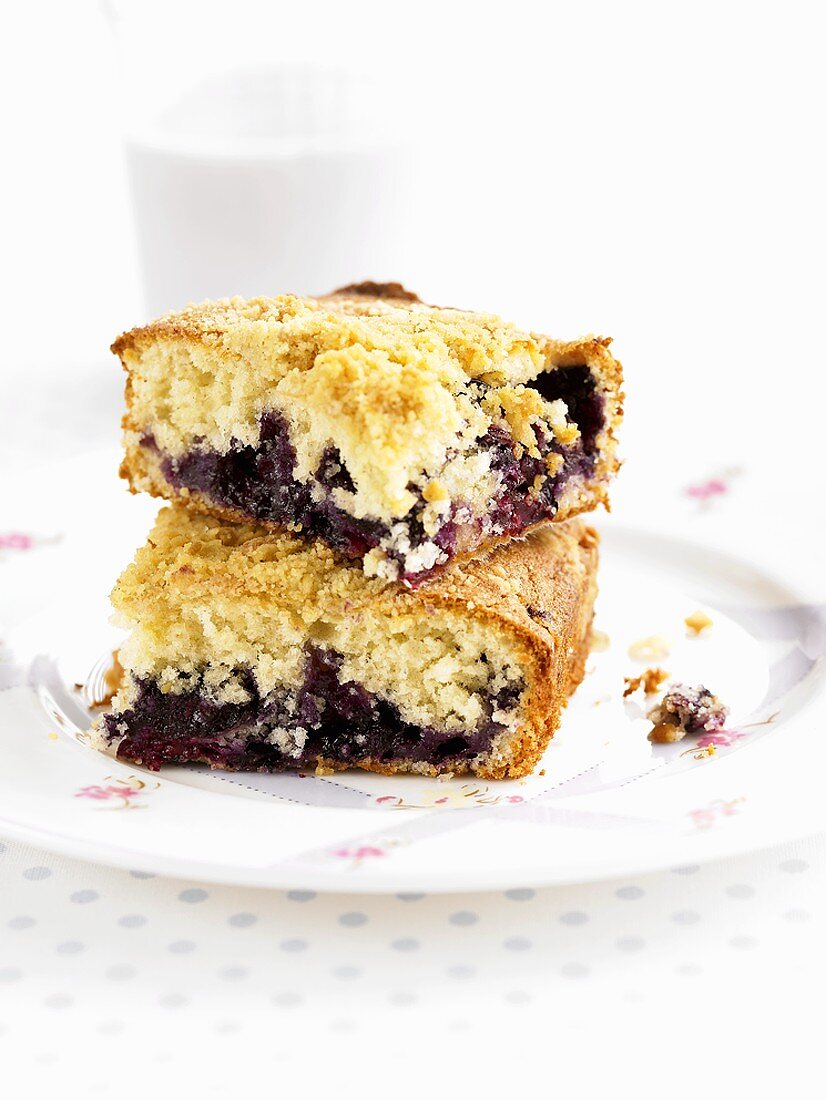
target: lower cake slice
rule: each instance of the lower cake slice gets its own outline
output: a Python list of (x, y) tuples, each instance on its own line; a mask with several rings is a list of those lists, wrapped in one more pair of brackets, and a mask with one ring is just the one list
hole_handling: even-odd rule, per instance
[(415, 772), (427, 775), (470, 772), (487, 779), (523, 777), (534, 768), (559, 724), (561, 710), (584, 674), (596, 592), (597, 536), (580, 520), (541, 529), (448, 570), (428, 585), (413, 591), (364, 574), (358, 563), (341, 563), (329, 548), (249, 526), (227, 523), (174, 506), (162, 510), (148, 541), (118, 581), (112, 596), (121, 623), (131, 630), (118, 655), (125, 674), (110, 711), (90, 731), (92, 745), (154, 770), (165, 764), (202, 762), (216, 768), (255, 771), (364, 769), (380, 773)]

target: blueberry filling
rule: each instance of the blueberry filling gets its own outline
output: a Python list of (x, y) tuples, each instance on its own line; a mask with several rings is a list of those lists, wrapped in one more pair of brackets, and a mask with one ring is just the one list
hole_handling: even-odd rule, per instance
[(409, 760), (445, 765), (466, 761), (488, 750), (494, 737), (506, 728), (492, 716), (515, 706), (521, 689), (513, 686), (485, 699), (486, 717), (472, 730), (423, 727), (405, 721), (392, 703), (373, 695), (355, 682), (340, 682), (341, 655), (314, 647), (307, 650), (303, 681), (297, 692), (278, 698), (261, 698), (251, 674), (240, 677), (250, 699), (238, 704), (217, 702), (201, 685), (179, 694), (163, 694), (154, 679), (139, 680), (136, 699), (130, 709), (103, 719), (109, 741), (119, 742), (117, 755), (156, 770), (164, 764), (202, 762), (228, 770), (273, 771), (314, 767), (319, 759), (349, 766), (367, 759), (385, 762)]
[(561, 399), (565, 402), (569, 419), (576, 423), (581, 435), (582, 445), (586, 452), (592, 452), (595, 448), (597, 437), (602, 428), (604, 420), (603, 399), (596, 391), (596, 380), (587, 366), (578, 366), (543, 373), (529, 383), (546, 401), (551, 402)]
[[(440, 553), (437, 565), (406, 571), (404, 555), (389, 544), (388, 556), (399, 564), (401, 578), (415, 586), (425, 580), (455, 555), (458, 549), (473, 550), (488, 534), (509, 536), (556, 515), (562, 491), (571, 478), (593, 476), (596, 456), (596, 440), (604, 422), (603, 399), (587, 366), (560, 369), (544, 374), (531, 383), (547, 401), (563, 399), (581, 434), (574, 444), (563, 447), (541, 426), (534, 427), (538, 457), (516, 446), (505, 421), (492, 425), (478, 443), (479, 451), (491, 453), (491, 468), (502, 476), (485, 515), (470, 516), (470, 509), (455, 500), (434, 535), (426, 532), (422, 521), (426, 505), (418, 486), (408, 486), (418, 501), (405, 519), (410, 551), (432, 542)], [(253, 446), (234, 440), (225, 454), (199, 445), (176, 460), (160, 452), (162, 474), (174, 488), (201, 492), (211, 503), (263, 522), (298, 527), (351, 558), (360, 558), (389, 538), (390, 526), (379, 520), (355, 518), (334, 502), (334, 490), (355, 491), (353, 480), (336, 448), (330, 447), (323, 454), (311, 485), (294, 479), (296, 457), (285, 418), (272, 410), (261, 417), (259, 442)], [(553, 476), (548, 476), (547, 458), (556, 452), (563, 461)], [(157, 451), (154, 438), (148, 434), (141, 441), (145, 447)], [(486, 387), (475, 382), (480, 398)]]

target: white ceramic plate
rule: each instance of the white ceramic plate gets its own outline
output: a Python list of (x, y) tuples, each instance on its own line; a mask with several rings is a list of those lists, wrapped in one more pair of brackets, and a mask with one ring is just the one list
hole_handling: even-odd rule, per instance
[[(343, 773), (332, 777), (214, 773), (202, 768), (168, 768), (157, 775), (89, 750), (81, 737), (91, 715), (75, 685), (99, 679), (119, 635), (108, 623), (107, 590), (147, 533), (157, 502), (130, 497), (116, 477), (117, 456), (106, 452), (41, 472), (5, 504), (19, 530), (0, 533), (3, 639), (0, 651), (0, 832), (64, 853), (116, 865), (227, 883), (347, 891), (469, 890), (583, 881), (712, 858), (826, 829), (826, 804), (821, 796), (826, 752), (821, 731), (826, 717), (824, 615), (795, 587), (751, 561), (680, 537), (662, 537), (600, 518), (603, 540), (598, 625), (611, 643), (594, 657), (536, 776), (500, 783)], [(639, 704), (622, 702), (623, 679), (655, 663), (677, 679), (707, 685), (731, 707), (725, 734), (653, 748)], [(669, 652), (643, 660), (629, 654), (635, 642), (658, 635)], [(690, 637), (683, 619), (703, 609), (714, 623), (701, 637)]]

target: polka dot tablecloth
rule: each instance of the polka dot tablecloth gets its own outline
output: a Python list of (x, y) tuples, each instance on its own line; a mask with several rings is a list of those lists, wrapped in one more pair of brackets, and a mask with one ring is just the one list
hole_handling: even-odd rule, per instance
[(775, 1037), (824, 976), (822, 944), (826, 911), (826, 843), (816, 840), (708, 865), (679, 866), (659, 874), (573, 887), (455, 895), (398, 894), (386, 897), (326, 895), (304, 890), (271, 892), (192, 883), (89, 865), (7, 842), (0, 845), (0, 1049), (4, 1067), (18, 1067), (33, 1088), (76, 1077), (80, 1063), (89, 1095), (125, 1095), (121, 1067), (140, 1061), (141, 1072), (166, 1081), (194, 1080), (193, 1050), (207, 1048), (217, 1059), (202, 1087), (208, 1093), (236, 1085), (252, 1067), (301, 1068), (316, 1047), (337, 1054), (367, 1047), (389, 1060), (405, 1060), (411, 1036), (440, 1036), (441, 1050), (477, 1050), (493, 1030), (501, 1041), (546, 1051), (550, 1029), (566, 1055), (597, 1034), (602, 1050), (665, 1030), (663, 1041), (715, 1046), (772, 1019)]

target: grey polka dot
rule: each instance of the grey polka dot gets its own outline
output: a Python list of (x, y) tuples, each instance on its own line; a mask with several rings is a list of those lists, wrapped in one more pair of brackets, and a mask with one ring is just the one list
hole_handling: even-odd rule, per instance
[(696, 873), (700, 870), (700, 865), (696, 864), (685, 864), (687, 865), (682, 865), (671, 868), (672, 873), (683, 875), (692, 875)]
[(746, 935), (738, 935), (729, 940), (729, 945), (733, 948), (747, 950), (757, 946), (757, 940), (753, 937)]
[(191, 904), (199, 903), (205, 900), (209, 895), (206, 891), (200, 888), (188, 888), (178, 893), (178, 899), (183, 902)]
[(219, 977), (223, 980), (232, 981), (238, 981), (243, 979), (248, 975), (248, 971), (245, 967), (239, 966), (224, 967), (219, 973)]
[(286, 895), (289, 900), (296, 902), (307, 902), (314, 899), (317, 895), (315, 891), (309, 890), (291, 890)]
[(618, 888), (615, 893), (617, 897), (623, 900), (636, 900), (644, 896), (644, 890), (637, 886), (631, 885)]
[(37, 923), (34, 917), (22, 915), (11, 918), (8, 922), (8, 927), (14, 930), (24, 930), (32, 927)]
[(196, 949), (196, 944), (190, 940), (179, 940), (170, 943), (168, 949), (171, 953), (178, 954), (186, 954), (190, 953)]
[(479, 920), (477, 913), (469, 911), (458, 911), (453, 913), (448, 917), (451, 924), (459, 926), (469, 926), (474, 924)]
[(503, 942), (503, 946), (506, 950), (518, 952), (529, 950), (532, 946), (531, 941), (524, 937), (517, 936), (508, 938)]
[(74, 903), (83, 904), (89, 903), (98, 900), (99, 896), (98, 892), (92, 889), (83, 889), (75, 892), (70, 895), (70, 901)]
[(730, 897), (736, 899), (747, 899), (753, 897), (755, 893), (754, 887), (744, 884), (735, 884), (726, 888), (726, 894)]
[(402, 937), (392, 942), (391, 946), (393, 950), (406, 953), (413, 952), (419, 950), (421, 946), (420, 941), (411, 937)]
[(368, 919), (366, 913), (356, 911), (342, 913), (338, 918), (338, 922), (345, 927), (358, 927), (367, 923)]
[(159, 999), (159, 1003), (164, 1007), (173, 1008), (177, 1008), (185, 1006), (188, 1002), (188, 998), (184, 995), (180, 993), (171, 993), (165, 995)]
[(151, 879), (157, 876), (153, 873), (139, 870), (130, 870), (129, 874), (136, 879)]
[(245, 912), (241, 912), (232, 915), (228, 918), (228, 922), (231, 926), (241, 928), (249, 927), (257, 923), (258, 918), (253, 914)]
[(564, 965), (559, 969), (562, 976), (576, 979), (586, 977), (590, 974), (590, 969), (586, 965), (579, 963), (573, 962)]
[(110, 1021), (105, 1021), (98, 1026), (97, 1030), (99, 1034), (106, 1035), (114, 1035), (122, 1033), (125, 1026), (122, 1021), (112, 1020)]
[(23, 877), (28, 880), (33, 881), (37, 881), (46, 879), (50, 877), (52, 873), (50, 869), (44, 866), (34, 866), (23, 871)]
[(784, 918), (788, 921), (794, 923), (804, 923), (811, 919), (811, 915), (808, 911), (801, 909), (790, 909), (784, 913)]
[(302, 1003), (303, 998), (297, 993), (289, 991), (274, 995), (273, 999), (273, 1003), (279, 1007), (286, 1008), (295, 1007)]
[(337, 967), (333, 971), (333, 975), (337, 978), (344, 980), (351, 980), (360, 977), (362, 972), (358, 967), (347, 965)]
[(505, 1001), (509, 1004), (517, 1006), (529, 1004), (532, 999), (531, 996), (528, 992), (521, 990), (515, 990), (508, 992), (505, 996)]
[(396, 1007), (408, 1007), (414, 1005), (417, 1001), (417, 997), (412, 993), (405, 991), (393, 993), (388, 997), (389, 1002)]
[(447, 971), (448, 975), (454, 978), (464, 980), (472, 978), (475, 976), (476, 972), (474, 968), (467, 965), (455, 965), (448, 968)]
[(397, 899), (404, 902), (413, 902), (421, 900), (427, 896), (423, 893), (413, 892), (403, 892), (396, 895)]
[(807, 862), (801, 859), (791, 859), (780, 862), (778, 866), (781, 871), (788, 873), (800, 873), (806, 871), (809, 865)]
[(74, 1002), (73, 998), (65, 994), (55, 994), (48, 997), (44, 1000), (44, 1005), (50, 1008), (61, 1009), (70, 1007)]
[(3, 842), (0, 842), (0, 854), (4, 854), (7, 849), (7, 845)]
[(680, 910), (673, 913), (671, 918), (673, 922), (682, 925), (692, 925), (700, 922), (700, 914), (693, 910)]
[(633, 936), (619, 938), (616, 942), (617, 949), (624, 952), (635, 952), (644, 948), (645, 942), (642, 938)]
[(118, 964), (112, 966), (107, 970), (106, 975), (110, 980), (117, 981), (123, 981), (128, 980), (134, 977), (136, 972), (134, 967), (126, 964)]
[(280, 946), (283, 951), (294, 953), (304, 951), (308, 945), (306, 940), (298, 938), (291, 938), (281, 942)]
[(528, 888), (516, 888), (505, 891), (504, 896), (510, 900), (519, 901), (524, 901), (533, 899), (535, 896), (535, 890)]
[(676, 967), (676, 973), (681, 976), (690, 977), (694, 977), (699, 975), (702, 973), (702, 969), (699, 965), (693, 964), (683, 964)]
[(147, 919), (145, 916), (138, 914), (127, 914), (119, 919), (118, 924), (125, 928), (132, 929), (141, 927), (147, 923)]
[(579, 926), (585, 924), (589, 919), (588, 915), (581, 911), (568, 911), (560, 915), (559, 919), (561, 923), (570, 926)]
[(78, 941), (66, 941), (57, 945), (56, 952), (62, 955), (75, 955), (81, 953), (84, 949), (84, 944)]
[(12, 967), (7, 967), (5, 968), (0, 968), (0, 984), (10, 984), (17, 981), (22, 977), (22, 973), (19, 969)]

